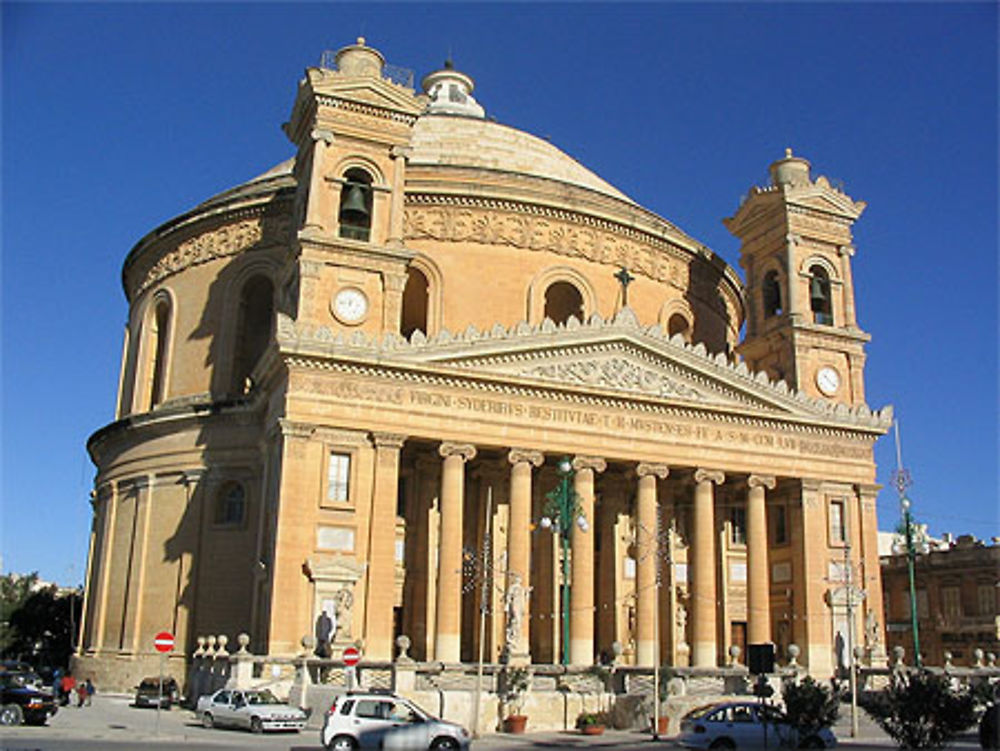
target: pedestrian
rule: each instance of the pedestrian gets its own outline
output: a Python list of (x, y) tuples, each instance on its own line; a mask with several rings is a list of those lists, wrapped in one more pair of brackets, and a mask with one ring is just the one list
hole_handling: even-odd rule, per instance
[(95, 687), (90, 677), (88, 677), (85, 682), (86, 692), (86, 705), (91, 707), (93, 695), (97, 692), (96, 691)]
[(81, 709), (84, 705), (87, 698), (87, 688), (86, 683), (81, 681), (82, 682), (77, 683), (75, 690), (77, 695), (77, 707)]
[(68, 671), (61, 680), (60, 702), (62, 706), (68, 706), (73, 692), (76, 686), (76, 680)]
[(61, 686), (62, 670), (58, 667), (53, 671), (52, 678), (52, 693), (54, 698), (58, 701), (61, 696)]

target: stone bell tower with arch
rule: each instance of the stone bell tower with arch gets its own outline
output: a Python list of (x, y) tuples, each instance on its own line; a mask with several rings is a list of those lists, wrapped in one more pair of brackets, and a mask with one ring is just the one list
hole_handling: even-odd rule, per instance
[(850, 261), (855, 253), (851, 228), (867, 204), (852, 199), (823, 176), (811, 179), (809, 162), (786, 149), (785, 157), (770, 164), (771, 185), (752, 188), (734, 216), (723, 221), (728, 230), (742, 241), (740, 263), (746, 273), (747, 317), (745, 338), (738, 349), (752, 371), (766, 371), (772, 379), (785, 381), (788, 386), (815, 397), (855, 406), (865, 403), (864, 384), (865, 344), (871, 337), (857, 326)]

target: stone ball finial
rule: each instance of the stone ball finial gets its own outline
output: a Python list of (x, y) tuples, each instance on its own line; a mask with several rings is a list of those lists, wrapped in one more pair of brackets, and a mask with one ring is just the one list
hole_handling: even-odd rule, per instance
[(228, 636), (224, 634), (217, 636), (218, 652), (227, 653)]
[(403, 634), (396, 638), (395, 643), (399, 651), (398, 660), (402, 661), (411, 660), (410, 656), (408, 655), (408, 651), (411, 646), (411, 640), (407, 635)]
[(897, 646), (893, 648), (893, 653), (894, 661), (898, 664), (902, 664), (903, 660), (905, 656), (905, 649), (901, 646)]
[(300, 642), (303, 648), (307, 650), (311, 651), (315, 648), (316, 644), (316, 640), (314, 636), (310, 634), (306, 634), (301, 638)]
[(206, 647), (208, 651), (214, 651), (216, 643), (216, 636), (210, 634), (206, 639)]
[(992, 652), (988, 652), (986, 655), (987, 666), (991, 668), (996, 668), (996, 654)]
[(365, 46), (366, 42), (366, 40), (364, 36), (358, 36), (356, 42), (358, 46)]
[(975, 648), (972, 653), (974, 660), (974, 667), (983, 667), (984, 650), (980, 648)]
[(789, 644), (787, 650), (788, 658), (788, 665), (793, 667), (797, 665), (797, 659), (800, 654), (800, 649), (797, 644)]
[(734, 644), (729, 647), (728, 652), (730, 659), (732, 665), (738, 664), (741, 653), (741, 649), (738, 645)]
[(250, 636), (244, 632), (241, 632), (237, 637), (237, 642), (239, 646), (238, 652), (241, 654), (247, 654), (247, 648), (250, 642)]
[(206, 638), (203, 636), (199, 636), (196, 638), (197, 648), (195, 652), (195, 656), (202, 656), (205, 652), (206, 642)]
[(944, 668), (948, 668), (952, 667), (953, 654), (949, 651), (943, 651)]

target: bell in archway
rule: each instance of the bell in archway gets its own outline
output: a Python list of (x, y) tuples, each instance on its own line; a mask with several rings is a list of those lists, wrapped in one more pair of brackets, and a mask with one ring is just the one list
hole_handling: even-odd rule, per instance
[(819, 309), (824, 305), (827, 299), (827, 294), (824, 282), (825, 281), (815, 274), (811, 279), (810, 286), (810, 297), (813, 309)]
[(357, 183), (349, 183), (345, 186), (346, 194), (341, 206), (340, 217), (342, 222), (354, 225), (367, 225), (370, 213), (367, 207), (365, 188)]

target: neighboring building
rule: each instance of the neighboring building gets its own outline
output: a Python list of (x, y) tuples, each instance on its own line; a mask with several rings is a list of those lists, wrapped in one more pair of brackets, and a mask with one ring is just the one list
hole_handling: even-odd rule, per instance
[[(462, 576), (489, 536), (493, 575), (485, 646), (490, 660), (553, 662), (560, 658), (560, 544), (540, 523), (566, 456), (584, 523), (572, 527), (568, 659), (589, 665), (622, 644), (626, 663), (652, 665), (657, 640), (665, 663), (721, 665), (729, 645), (775, 640), (781, 654), (794, 641), (812, 673), (830, 675), (846, 629), (844, 558), (868, 592), (854, 633), (880, 612), (873, 443), (891, 425), (890, 411), (874, 412), (864, 403), (864, 343), (854, 312), (852, 225), (864, 208), (790, 152), (771, 166), (772, 185), (753, 188), (725, 225), (739, 238), (747, 283), (712, 250), (638, 204), (545, 141), (484, 117), (469, 77), (448, 66), (427, 76), (418, 95), (411, 80), (360, 40), (305, 73), (286, 129), (295, 157), (156, 228), (131, 250), (122, 269), (128, 308), (117, 420), (94, 433), (87, 446), (97, 467), (86, 614), (79, 660), (106, 685), (127, 682), (154, 669), (153, 634), (168, 629), (189, 654), (198, 635), (249, 633), (254, 651), (290, 656), (311, 633), (334, 653), (358, 640), (370, 659), (392, 658), (394, 635), (406, 633), (415, 658), (470, 662), (477, 654), (479, 589)], [(881, 628), (874, 628), (870, 648), (881, 650)]]
[[(934, 541), (928, 552), (916, 554), (914, 568), (915, 594), (920, 648), (925, 664), (941, 666), (944, 662), (944, 652), (950, 652), (955, 665), (972, 665), (976, 648), (1000, 656), (1000, 543), (995, 539), (989, 545), (969, 535), (963, 535), (954, 540), (948, 535), (941, 541)], [(897, 544), (891, 554), (882, 556), (882, 582), (888, 650), (902, 646), (908, 663), (913, 661), (912, 611), (906, 548)]]

